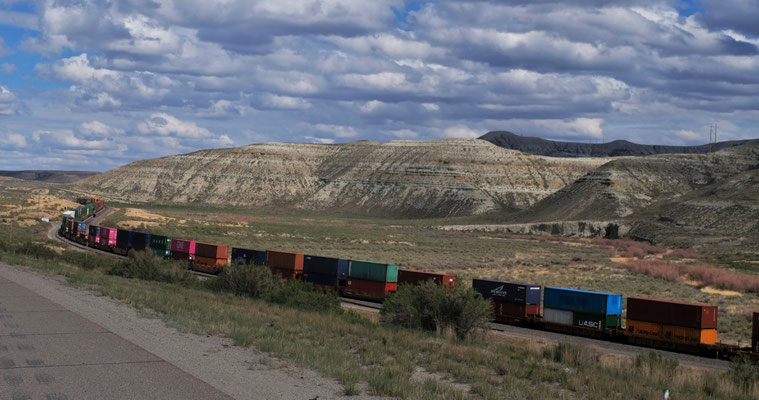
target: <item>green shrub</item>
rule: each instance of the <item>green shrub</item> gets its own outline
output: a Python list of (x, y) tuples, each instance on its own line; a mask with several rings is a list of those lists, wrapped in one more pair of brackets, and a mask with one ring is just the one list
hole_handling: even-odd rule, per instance
[(751, 361), (749, 357), (744, 355), (742, 356), (735, 357), (731, 360), (730, 369), (727, 373), (730, 379), (746, 393), (751, 393), (759, 380), (759, 365)]
[(160, 258), (151, 252), (147, 251), (130, 251), (128, 257), (120, 262), (113, 265), (109, 271), (109, 274), (130, 278), (171, 283), (183, 283), (192, 282), (196, 280), (195, 276), (189, 272), (186, 266), (173, 260), (168, 260)]
[(335, 291), (325, 291), (317, 288), (312, 284), (300, 281), (286, 281), (265, 295), (265, 299), (269, 302), (308, 311), (328, 312), (338, 310), (340, 306), (340, 299)]
[(383, 321), (414, 329), (436, 331), (440, 333), (452, 330), (459, 339), (470, 337), (474, 332), (486, 330), (492, 314), (492, 304), (478, 295), (470, 288), (458, 287), (454, 289), (444, 288), (432, 282), (426, 282), (419, 285), (402, 285), (396, 293), (392, 294), (384, 301), (381, 316)]
[(245, 296), (253, 298), (260, 298), (271, 291), (280, 284), (278, 277), (272, 275), (269, 268), (250, 264), (238, 263), (234, 263), (222, 269), (217, 278), (208, 280), (207, 285), (211, 290), (229, 292), (239, 296)]

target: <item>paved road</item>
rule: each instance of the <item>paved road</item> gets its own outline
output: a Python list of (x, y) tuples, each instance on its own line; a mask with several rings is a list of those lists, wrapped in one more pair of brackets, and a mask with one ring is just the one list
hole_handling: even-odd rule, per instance
[(43, 399), (50, 400), (99, 399), (229, 399), (226, 395), (147, 351), (75, 313), (0, 275), (0, 399), (22, 400)]

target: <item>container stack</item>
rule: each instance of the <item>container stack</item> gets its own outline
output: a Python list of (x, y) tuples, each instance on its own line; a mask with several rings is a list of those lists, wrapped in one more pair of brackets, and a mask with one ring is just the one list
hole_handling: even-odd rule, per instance
[(627, 332), (632, 335), (685, 344), (695, 345), (702, 344), (715, 344), (717, 339), (718, 311), (717, 307), (705, 304), (685, 303), (665, 300), (630, 297), (627, 303)]
[(546, 287), (544, 297), (544, 310), (543, 315), (546, 322), (568, 325), (599, 330), (604, 330), (608, 328), (616, 328), (621, 327), (622, 296), (617, 294), (553, 287)]
[(299, 278), (303, 271), (304, 254), (290, 253), (266, 250), (266, 264), (271, 269), (272, 274), (280, 276), (283, 278), (293, 280)]
[(753, 314), (752, 347), (752, 351), (756, 353), (759, 353), (759, 313), (755, 312)]
[(215, 273), (222, 267), (228, 264), (229, 252), (229, 247), (225, 245), (220, 245), (197, 242), (195, 248), (195, 256), (194, 261), (196, 268), (206, 272)]
[(246, 264), (252, 263), (258, 265), (264, 265), (266, 262), (266, 251), (256, 250), (241, 248), (235, 248), (233, 247), (231, 251), (231, 259), (233, 263), (240, 261)]
[(451, 288), (455, 288), (455, 275), (411, 270), (399, 269), (398, 274), (398, 285), (413, 284), (418, 284), (427, 281), (431, 281), (441, 286)]
[(129, 231), (129, 247), (134, 250), (139, 251), (143, 251), (149, 248), (150, 242), (150, 234), (142, 232), (134, 231)]
[(171, 258), (178, 260), (194, 260), (196, 248), (196, 242), (182, 239), (178, 239), (172, 238), (171, 243)]
[(367, 261), (354, 261), (352, 260), (349, 265), (348, 278), (346, 283), (345, 292), (352, 295), (372, 299), (383, 299), (388, 293), (397, 291), (398, 272), (399, 267), (393, 264), (389, 264)]
[(496, 320), (501, 320), (511, 318), (521, 318), (528, 317), (540, 314), (541, 290), (542, 286), (488, 279), (473, 279), (472, 284), (473, 289), (485, 298), (493, 301)]
[(171, 252), (171, 238), (162, 235), (150, 234), (150, 243), (149, 245), (150, 249), (156, 256), (165, 258), (170, 256)]
[(88, 238), (88, 242), (93, 246), (97, 246), (100, 242), (100, 233), (101, 227), (92, 225), (90, 225), (89, 228)]
[(100, 247), (104, 248), (114, 246), (116, 245), (117, 235), (117, 229), (113, 228), (105, 227), (100, 227), (100, 243), (99, 241)]
[(303, 265), (303, 280), (319, 286), (334, 288), (345, 285), (345, 280), (347, 276), (349, 261), (336, 258), (317, 256), (305, 255)]

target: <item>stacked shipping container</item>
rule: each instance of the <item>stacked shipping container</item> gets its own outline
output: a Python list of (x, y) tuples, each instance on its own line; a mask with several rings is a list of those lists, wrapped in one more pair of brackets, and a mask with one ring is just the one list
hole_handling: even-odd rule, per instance
[(455, 276), (446, 274), (411, 270), (399, 269), (398, 274), (398, 285), (411, 284), (418, 284), (427, 281), (432, 281), (444, 287), (455, 288)]
[(379, 300), (384, 298), (388, 293), (397, 291), (398, 272), (399, 267), (393, 264), (389, 264), (367, 261), (351, 261), (349, 265), (347, 282), (344, 291), (348, 294), (353, 296)]
[(178, 260), (193, 260), (195, 256), (196, 242), (188, 240), (172, 238), (171, 243), (171, 258)]
[(622, 295), (565, 288), (545, 287), (543, 317), (546, 322), (556, 323), (566, 325), (571, 325), (599, 330), (603, 330), (607, 328), (617, 328), (621, 326)]
[(117, 229), (113, 228), (105, 227), (100, 227), (100, 247), (110, 247), (116, 245), (117, 235)]
[(319, 286), (334, 288), (341, 286), (345, 286), (345, 281), (347, 276), (349, 261), (336, 258), (317, 256), (305, 255), (303, 265), (303, 280)]
[(479, 293), (485, 298), (493, 301), (496, 320), (502, 320), (510, 318), (519, 318), (540, 315), (541, 287), (537, 285), (532, 285), (488, 279), (473, 279), (472, 284), (473, 289)]
[(232, 262), (242, 261), (246, 264), (253, 263), (257, 265), (265, 265), (266, 261), (266, 251), (238, 248), (233, 247), (231, 253), (231, 258)]
[(227, 264), (229, 255), (229, 247), (225, 245), (212, 244), (197, 242), (195, 246), (195, 253), (194, 264), (196, 265), (196, 269), (206, 272), (214, 273)]
[(630, 297), (627, 302), (627, 315), (626, 330), (632, 335), (687, 344), (715, 344), (717, 339), (718, 311), (716, 306), (671, 301), (665, 300)]
[(274, 275), (280, 276), (286, 279), (298, 279), (303, 271), (303, 267), (304, 255), (297, 253), (290, 253), (266, 250), (266, 264), (271, 270)]
[(171, 253), (171, 238), (162, 235), (150, 234), (150, 241), (149, 245), (150, 249), (156, 256), (161, 257), (169, 257)]

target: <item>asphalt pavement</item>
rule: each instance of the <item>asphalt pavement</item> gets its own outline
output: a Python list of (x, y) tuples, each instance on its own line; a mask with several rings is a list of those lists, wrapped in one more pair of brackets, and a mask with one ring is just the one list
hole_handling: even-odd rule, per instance
[(140, 347), (76, 313), (0, 275), (0, 399), (20, 400), (129, 399), (230, 399), (227, 395)]

